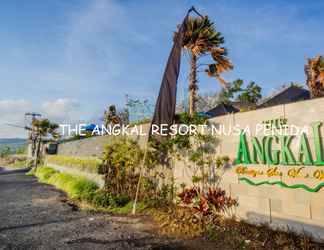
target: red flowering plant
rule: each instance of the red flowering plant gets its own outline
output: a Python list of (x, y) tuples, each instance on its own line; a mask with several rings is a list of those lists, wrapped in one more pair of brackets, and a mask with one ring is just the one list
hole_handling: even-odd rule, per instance
[(180, 205), (191, 208), (196, 212), (205, 216), (212, 214), (226, 213), (232, 208), (238, 205), (237, 200), (227, 196), (225, 191), (219, 188), (209, 188), (207, 192), (201, 191), (199, 187), (186, 188), (185, 190), (177, 195), (180, 199)]

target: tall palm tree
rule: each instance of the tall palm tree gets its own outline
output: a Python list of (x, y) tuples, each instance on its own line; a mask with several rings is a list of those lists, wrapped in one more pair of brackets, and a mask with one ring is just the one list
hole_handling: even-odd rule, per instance
[(307, 84), (309, 88), (311, 94), (311, 98), (324, 96), (324, 57), (322, 56), (317, 56), (314, 58), (308, 59), (308, 63), (305, 66), (305, 72), (307, 79)]
[[(196, 17), (198, 18), (189, 17), (186, 26), (186, 31), (184, 35), (182, 47), (190, 54), (190, 66), (189, 89), (189, 114), (192, 115), (196, 110), (196, 98), (198, 87), (197, 70), (199, 66), (206, 66), (205, 71), (209, 76), (214, 77), (224, 86), (226, 87), (226, 82), (220, 75), (224, 72), (232, 69), (233, 65), (227, 57), (227, 52), (226, 48), (220, 46), (225, 42), (220, 32), (217, 31), (214, 25), (207, 16), (203, 17)], [(214, 63), (198, 65), (198, 60), (206, 55), (210, 55)]]

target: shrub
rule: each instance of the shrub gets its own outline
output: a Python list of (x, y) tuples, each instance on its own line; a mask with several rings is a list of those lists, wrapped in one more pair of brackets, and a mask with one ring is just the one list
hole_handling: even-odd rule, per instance
[(116, 208), (125, 206), (126, 204), (130, 202), (130, 198), (128, 196), (124, 195), (119, 195), (115, 196), (103, 190), (100, 190), (95, 193), (91, 201), (94, 206), (99, 207), (108, 208), (108, 207), (112, 208)]
[(105, 190), (115, 195), (124, 195), (131, 196), (135, 194), (136, 186), (138, 181), (139, 171), (138, 167), (140, 164), (143, 154), (142, 150), (136, 142), (129, 139), (123, 138), (118, 140), (113, 143), (106, 146), (104, 151), (102, 160), (103, 160), (99, 173), (104, 174), (105, 176)]
[(111, 194), (102, 190), (100, 190), (95, 193), (94, 194), (92, 201), (91, 201), (94, 206), (99, 207), (109, 207), (111, 203)]
[(81, 158), (68, 156), (58, 155), (48, 155), (46, 158), (46, 162), (49, 163), (67, 167), (76, 168), (80, 170), (93, 173), (97, 173), (100, 165), (100, 160), (95, 158)]
[(112, 196), (111, 206), (116, 207), (122, 207), (126, 205), (126, 204), (130, 202), (130, 200), (131, 200), (129, 196), (125, 195), (121, 195), (113, 197)]

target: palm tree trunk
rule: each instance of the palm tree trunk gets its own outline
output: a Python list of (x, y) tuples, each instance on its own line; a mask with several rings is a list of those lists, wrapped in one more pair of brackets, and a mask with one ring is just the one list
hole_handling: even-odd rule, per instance
[(198, 90), (197, 81), (197, 56), (193, 54), (192, 53), (191, 60), (190, 78), (189, 83), (189, 115), (192, 116), (196, 110), (196, 91)]
[(317, 97), (318, 93), (318, 92), (315, 86), (315, 73), (313, 68), (313, 64), (314, 64), (312, 59), (309, 59), (307, 64), (305, 66), (306, 82), (309, 88), (310, 92), (311, 98), (313, 98)]
[(40, 161), (41, 153), (41, 144), (42, 140), (40, 135), (38, 138), (37, 144), (36, 155), (35, 164), (35, 168), (36, 170)]

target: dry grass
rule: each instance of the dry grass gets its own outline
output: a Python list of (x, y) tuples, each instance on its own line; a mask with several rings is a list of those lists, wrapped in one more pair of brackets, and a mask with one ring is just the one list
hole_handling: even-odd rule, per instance
[[(214, 249), (282, 249), (286, 250), (301, 249), (324, 249), (324, 244), (316, 243), (309, 237), (305, 235), (298, 236), (291, 232), (283, 232), (271, 230), (268, 226), (264, 225), (260, 226), (251, 225), (244, 222), (240, 222), (233, 219), (225, 219), (221, 216), (214, 218), (212, 223), (208, 223), (193, 213), (190, 209), (175, 207), (170, 209), (162, 211), (160, 210), (155, 210), (151, 212), (152, 216), (159, 226), (159, 232), (165, 235), (185, 238), (202, 237), (209, 240), (207, 244), (210, 246), (211, 242), (214, 244)], [(205, 249), (209, 249), (207, 245)]]

